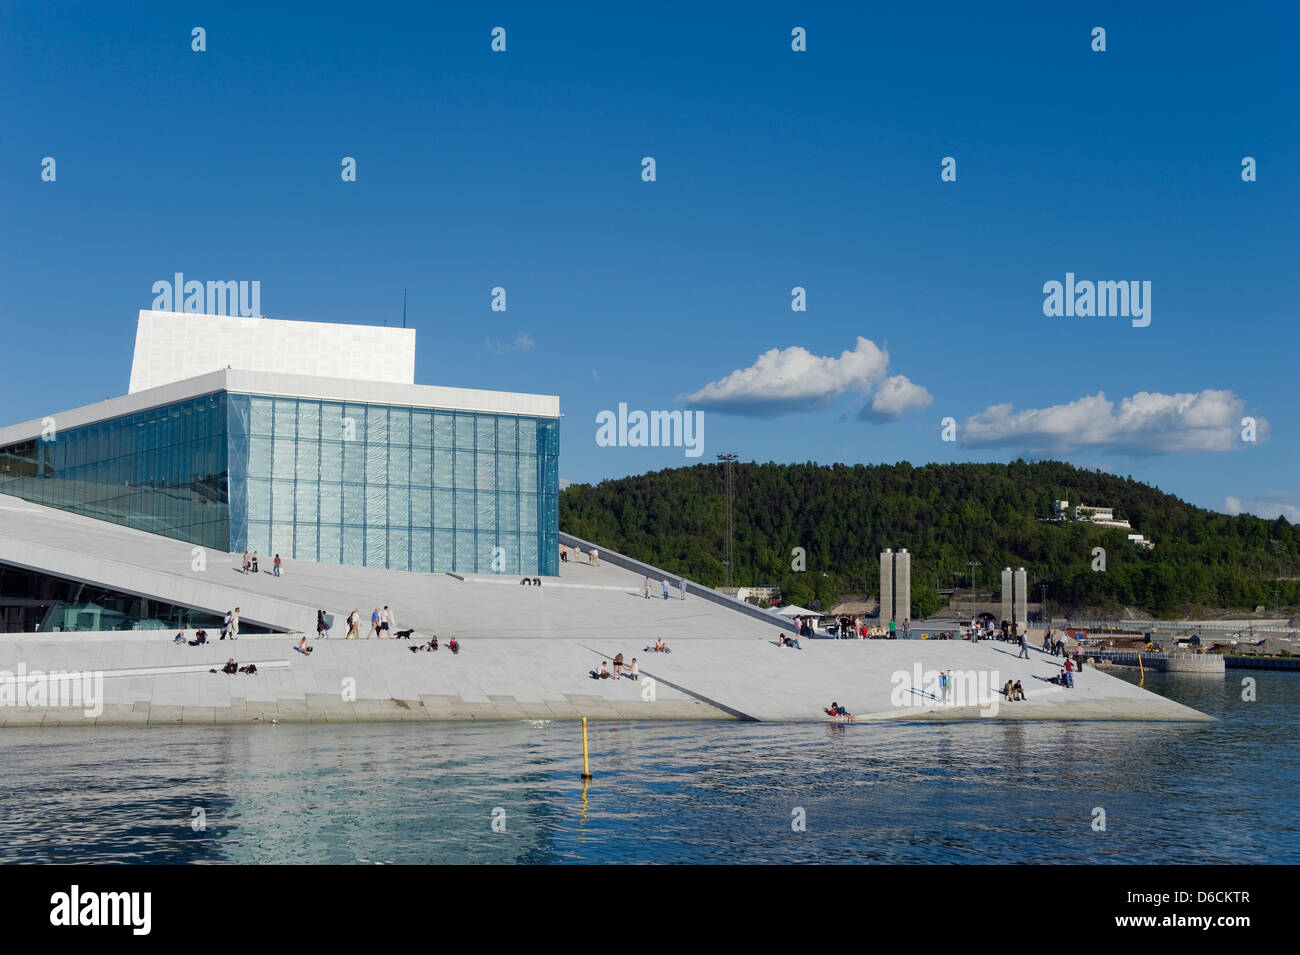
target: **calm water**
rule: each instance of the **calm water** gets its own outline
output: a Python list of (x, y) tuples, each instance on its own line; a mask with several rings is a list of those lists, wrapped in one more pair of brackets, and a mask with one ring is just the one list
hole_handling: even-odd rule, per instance
[[(623, 862), (1162, 862), (1300, 863), (1300, 751), (1292, 725), (1300, 700), (1300, 674), (1255, 671), (1259, 702), (1241, 702), (1241, 670), (1223, 679), (1148, 675), (1147, 687), (1221, 718), (1216, 724), (991, 723), (830, 726), (693, 723), (592, 723), (593, 783), (582, 792), (579, 727), (568, 723), (335, 725), (0, 730), (0, 861), (260, 863)], [(1094, 806), (1106, 810), (1106, 832), (1091, 829)], [(804, 812), (806, 831), (792, 831), (795, 810)], [(203, 809), (207, 829), (194, 831), (195, 809)], [(496, 809), (504, 810), (504, 833), (492, 829)]]

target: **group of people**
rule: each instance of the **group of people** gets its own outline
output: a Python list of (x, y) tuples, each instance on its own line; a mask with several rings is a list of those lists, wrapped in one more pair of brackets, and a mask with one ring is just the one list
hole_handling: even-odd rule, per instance
[(224, 616), (221, 630), (220, 639), (224, 640), (228, 637), (233, 640), (237, 638), (239, 630), (241, 608), (237, 607), (230, 611), (227, 611)]
[(219, 670), (214, 668), (209, 671), (211, 673), (221, 673), (229, 675), (233, 675), (237, 673), (243, 673), (249, 675), (255, 675), (258, 671), (256, 665), (252, 663), (247, 664), (243, 666), (239, 666), (233, 657), (228, 659), (227, 663)]
[[(412, 653), (427, 652), (437, 652), (439, 649), (439, 642), (436, 633), (429, 641), (423, 644), (412, 645), (408, 648)], [(446, 645), (448, 650), (455, 654), (459, 654), (460, 644), (453, 635), (448, 641)]]
[(607, 661), (602, 661), (598, 670), (588, 671), (592, 679), (611, 679), (618, 680), (624, 678), (639, 681), (640, 675), (640, 668), (637, 658), (632, 658), (630, 662), (625, 664), (623, 655), (620, 651), (613, 659), (613, 671), (608, 670)]
[[(242, 556), (242, 572), (245, 574), (252, 573), (256, 574), (260, 572), (259, 567), (259, 556), (257, 551), (249, 552), (245, 551)], [(277, 577), (281, 576), (282, 559), (278, 553), (274, 555), (272, 574)]]
[[(367, 635), (368, 640), (372, 634), (379, 638), (384, 638), (392, 635), (393, 616), (388, 605), (384, 605), (383, 608), (375, 607), (371, 615), (371, 625)], [(358, 608), (354, 608), (347, 618), (348, 628), (345, 639), (359, 638), (359, 627), (362, 619)], [(318, 635), (325, 633), (320, 629), (324, 623), (324, 611), (319, 611), (318, 616)], [(412, 631), (403, 631), (408, 638)]]
[(520, 585), (533, 586), (541, 586), (541, 579), (536, 577), (532, 578), (525, 577), (520, 580)]
[(1020, 701), (1027, 700), (1021, 683), (1018, 679), (1013, 682), (1009, 680), (1005, 684), (1002, 691), (1006, 701)]
[(183, 631), (178, 632), (175, 637), (173, 643), (179, 645), (183, 645), (188, 642), (188, 646), (199, 646), (208, 644), (208, 636), (206, 631), (201, 627), (195, 631), (195, 638), (190, 641), (186, 641)]
[[(599, 566), (599, 552), (597, 548), (593, 546), (587, 556), (588, 558), (587, 563), (592, 566)], [(560, 548), (560, 559), (561, 563), (568, 563), (568, 550), (567, 546), (562, 544)], [(574, 550), (579, 561), (584, 555), (581, 547), (575, 545)]]
[[(650, 598), (652, 582), (649, 576), (643, 577), (643, 592), (646, 599)], [(661, 579), (662, 596), (664, 600), (670, 599), (670, 586), (667, 578)], [(686, 600), (686, 583), (685, 579), (681, 579), (678, 586), (681, 600)]]
[(1067, 688), (1074, 688), (1074, 680), (1073, 676), (1074, 666), (1073, 661), (1067, 656), (1060, 672), (1046, 681)]
[(1060, 656), (1068, 662), (1073, 655), (1074, 669), (1081, 672), (1084, 668), (1084, 663), (1086, 656), (1086, 652), (1081, 642), (1076, 642), (1072, 655), (1066, 642), (1066, 637), (1060, 634), (1056, 634), (1049, 628), (1045, 633), (1042, 647), (1043, 651), (1054, 656)]

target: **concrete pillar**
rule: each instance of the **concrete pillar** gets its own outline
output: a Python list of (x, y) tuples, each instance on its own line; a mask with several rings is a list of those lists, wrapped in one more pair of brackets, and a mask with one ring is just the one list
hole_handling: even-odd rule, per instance
[(1013, 587), (1013, 575), (1010, 567), (1005, 567), (1001, 573), (1001, 614), (999, 623), (1003, 620), (1010, 621), (1014, 620), (1013, 603), (1014, 592)]
[(895, 556), (894, 581), (894, 611), (901, 620), (909, 620), (911, 612), (910, 607), (910, 555), (906, 549), (902, 547)]
[(887, 625), (889, 621), (894, 619), (894, 611), (893, 590), (894, 586), (893, 575), (893, 555), (891, 549), (887, 548), (880, 553), (880, 607), (879, 620), (882, 625)]
[(1014, 615), (1013, 620), (1019, 624), (1020, 632), (1024, 632), (1028, 629), (1027, 573), (1024, 567), (1016, 569), (1014, 581)]

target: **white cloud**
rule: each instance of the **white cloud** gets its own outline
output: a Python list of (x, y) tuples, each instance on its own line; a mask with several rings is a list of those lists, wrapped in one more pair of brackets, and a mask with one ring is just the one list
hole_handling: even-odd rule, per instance
[[(1229, 391), (1207, 389), (1198, 393), (1170, 394), (1140, 392), (1117, 403), (1109, 401), (1102, 392), (1066, 404), (1015, 412), (1010, 404), (994, 405), (967, 419), (958, 436), (963, 444), (970, 446), (1015, 446), (1031, 451), (1058, 452), (1086, 448), (1144, 454), (1234, 450), (1248, 445), (1241, 437), (1245, 401)], [(1256, 417), (1256, 441), (1266, 440), (1269, 428), (1267, 420)]]
[(887, 390), (873, 414), (864, 409), (860, 416), (870, 420), (894, 420), (906, 412), (930, 403), (929, 393), (900, 375), (886, 380), (889, 358), (888, 353), (866, 338), (858, 337), (854, 349), (845, 351), (838, 357), (816, 355), (799, 346), (767, 350), (749, 367), (737, 370), (681, 399), (700, 407), (735, 414), (768, 417), (826, 407), (841, 395), (850, 392), (866, 394), (880, 387)]
[(1292, 523), (1300, 523), (1300, 506), (1288, 502), (1294, 496), (1279, 492), (1269, 492), (1256, 497), (1249, 498), (1243, 502), (1241, 498), (1230, 496), (1225, 498), (1223, 511), (1230, 515), (1249, 513), (1261, 518), (1272, 520), (1282, 516)]
[(497, 356), (512, 350), (527, 351), (535, 346), (535, 341), (525, 332), (519, 332), (512, 343), (503, 343), (500, 338), (485, 339), (485, 347)]
[(863, 407), (857, 416), (861, 419), (881, 422), (898, 420), (909, 413), (921, 410), (930, 405), (934, 399), (925, 388), (917, 385), (903, 375), (896, 375), (890, 377), (878, 387), (869, 405)]

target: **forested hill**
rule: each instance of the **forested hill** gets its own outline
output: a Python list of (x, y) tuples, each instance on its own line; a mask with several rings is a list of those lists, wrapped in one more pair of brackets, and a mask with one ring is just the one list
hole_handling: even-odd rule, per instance
[[(844, 593), (878, 593), (879, 553), (884, 547), (907, 548), (913, 555), (914, 616), (921, 617), (938, 605), (937, 589), (968, 585), (973, 560), (975, 588), (998, 591), (1002, 566), (1026, 567), (1034, 600), (1043, 582), (1053, 610), (1141, 608), (1160, 616), (1213, 608), (1248, 610), (1262, 604), (1273, 610), (1276, 587), (1282, 608), (1297, 606), (1300, 586), (1294, 578), (1300, 565), (1300, 529), (1283, 519), (1265, 520), (1248, 515), (1228, 516), (1195, 507), (1143, 483), (1055, 461), (1005, 464), (846, 466), (747, 464), (734, 465), (735, 584), (780, 584), (788, 601), (831, 603)], [(561, 529), (712, 586), (723, 584), (726, 472), (723, 464), (702, 464), (588, 485), (571, 485), (560, 494)], [(1157, 546), (1147, 551), (1126, 540), (1126, 531), (1043, 522), (1057, 499), (1111, 508)], [(799, 546), (806, 551), (806, 571), (792, 571), (792, 551)], [(1105, 570), (1094, 570), (1094, 547), (1105, 548)]]

